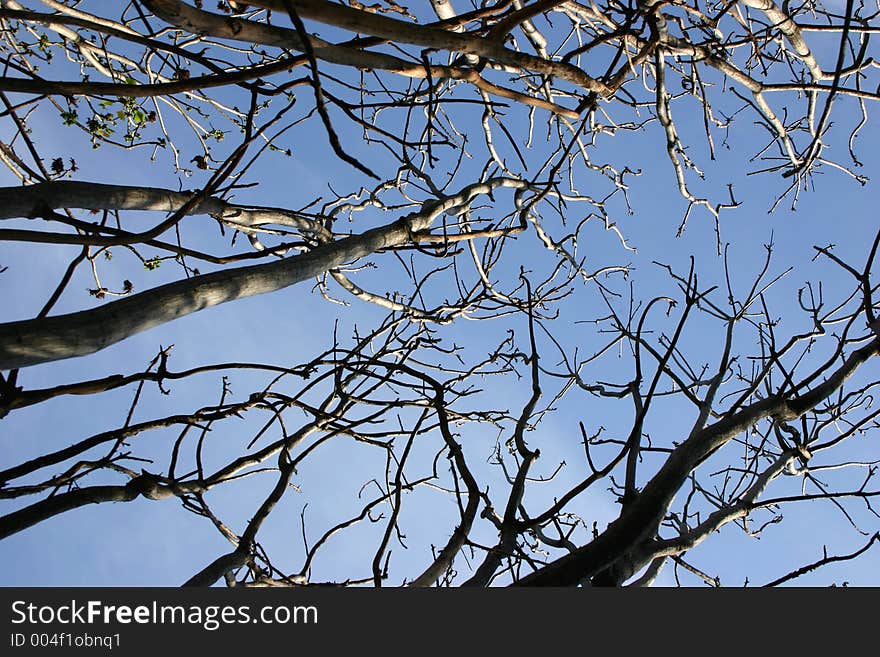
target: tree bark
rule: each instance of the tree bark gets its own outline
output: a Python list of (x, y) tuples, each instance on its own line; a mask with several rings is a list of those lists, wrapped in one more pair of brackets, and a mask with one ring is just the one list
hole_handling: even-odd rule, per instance
[(273, 262), (214, 272), (174, 282), (111, 302), (97, 308), (56, 316), (0, 324), (0, 370), (24, 367), (93, 353), (141, 332), (203, 309), (238, 299), (276, 291), (308, 279), (348, 262), (386, 248), (403, 244), (409, 239), (410, 230), (405, 217), (393, 223), (317, 247), (312, 251)]
[[(273, 292), (317, 276), (341, 265), (384, 249), (405, 245), (413, 241), (415, 233), (427, 230), (442, 213), (472, 201), (477, 196), (501, 187), (522, 188), (527, 186), (523, 181), (506, 178), (493, 178), (464, 187), (456, 194), (423, 203), (422, 208), (391, 223), (318, 246), (311, 251), (272, 262), (214, 272), (171, 283), (114, 301), (97, 308), (56, 316), (0, 324), (0, 371), (91, 354), (146, 330), (203, 309), (238, 299)], [(67, 188), (69, 194), (63, 202), (53, 196), (46, 202), (79, 204), (88, 207), (115, 202), (137, 209), (161, 209), (181, 199), (170, 196), (171, 192), (146, 188), (122, 188), (119, 198), (102, 200), (101, 195), (75, 185)], [(6, 196), (15, 207), (15, 214), (31, 212), (39, 197), (39, 191), (31, 192), (32, 187), (0, 189), (0, 206)], [(208, 205), (199, 205), (199, 211), (218, 201), (207, 198)], [(15, 200), (18, 194), (27, 198), (24, 202)], [(314, 232), (316, 224), (309, 223)]]
[(612, 565), (617, 559), (655, 534), (676, 494), (692, 471), (704, 460), (734, 437), (764, 418), (773, 417), (787, 421), (797, 418), (834, 393), (866, 360), (880, 353), (880, 339), (874, 339), (868, 344), (853, 352), (839, 368), (822, 383), (795, 400), (789, 400), (778, 396), (759, 401), (732, 415), (723, 418), (693, 435), (678, 446), (628, 509), (594, 540), (572, 553), (560, 558), (518, 581), (518, 586), (572, 586)]

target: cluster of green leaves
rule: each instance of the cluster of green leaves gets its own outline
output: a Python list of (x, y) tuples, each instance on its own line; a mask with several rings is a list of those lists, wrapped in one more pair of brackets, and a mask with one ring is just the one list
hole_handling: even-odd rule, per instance
[(93, 148), (97, 148), (101, 142), (110, 139), (117, 131), (121, 124), (127, 128), (122, 138), (126, 144), (134, 144), (141, 136), (141, 132), (144, 127), (157, 121), (157, 112), (143, 108), (134, 98), (119, 98), (117, 99), (105, 99), (98, 102), (98, 109), (93, 108), (91, 116), (82, 122), (74, 99), (70, 99), (68, 109), (60, 111), (60, 117), (65, 126), (78, 126), (87, 131), (92, 139)]

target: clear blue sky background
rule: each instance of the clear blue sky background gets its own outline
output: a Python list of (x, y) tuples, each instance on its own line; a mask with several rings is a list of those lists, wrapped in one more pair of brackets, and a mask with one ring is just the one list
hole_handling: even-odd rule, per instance
[[(776, 174), (746, 178), (760, 132), (742, 120), (731, 130), (730, 149), (720, 148), (717, 162), (710, 162), (699, 134), (701, 117), (681, 106), (680, 127), (691, 154), (706, 171), (707, 184), (694, 183), (694, 193), (723, 201), (727, 181), (734, 184), (740, 209), (722, 214), (722, 237), (731, 244), (732, 273), (741, 290), (760, 267), (764, 244), (773, 237), (776, 247), (773, 272), (795, 267), (774, 293), (786, 335), (803, 326), (804, 318), (794, 314), (797, 290), (807, 280), (824, 279), (829, 297), (845, 293), (850, 281), (821, 262), (811, 263), (813, 245), (837, 244), (836, 254), (859, 264), (876, 229), (877, 181), (863, 188), (839, 172), (826, 168), (792, 213), (785, 204), (773, 214), (766, 213), (784, 183)], [(211, 525), (182, 510), (176, 501), (139, 501), (91, 506), (61, 515), (0, 542), (3, 585), (177, 585), (229, 548)], [(346, 336), (355, 323), (366, 327), (384, 315), (378, 309), (354, 300), (350, 308), (329, 304), (304, 285), (210, 309), (139, 335), (89, 357), (29, 368), (22, 372), (20, 383), (34, 388), (143, 368), (162, 346), (174, 343), (173, 369), (218, 361), (302, 362), (326, 347), (335, 322)], [(611, 233), (588, 232), (593, 244), (581, 244), (591, 263), (630, 261), (640, 299), (674, 290), (661, 270), (650, 263), (658, 259), (684, 272), (692, 255), (705, 283), (724, 280), (710, 216), (696, 209), (682, 237), (674, 237), (684, 209), (664, 149), (664, 137), (656, 124), (643, 131), (617, 134), (601, 150), (644, 171), (631, 185), (632, 217), (616, 202), (615, 219), (638, 253), (624, 253)], [(825, 543), (831, 553), (849, 552), (864, 542), (829, 505), (812, 504), (784, 509), (785, 521), (767, 530), (757, 541), (732, 528), (705, 541), (692, 560), (729, 585), (758, 584), (820, 557)], [(305, 499), (311, 540), (346, 515), (339, 506), (355, 507), (364, 465), (377, 456), (337, 440), (304, 466), (295, 481), (304, 494), (291, 493), (263, 531), (279, 566), (298, 568), (302, 549), (299, 514)], [(3, 463), (13, 463), (121, 424), (134, 389), (128, 388), (93, 398), (63, 398), (12, 413), (0, 423)], [(333, 156), (314, 117), (292, 140), (293, 157), (269, 153), (248, 177), (261, 186), (241, 192), (242, 199), (253, 203), (293, 207), (326, 192), (327, 183), (346, 190), (359, 178)], [(46, 113), (35, 118), (34, 138), (44, 157), (76, 157), (79, 180), (178, 187), (163, 155), (152, 165), (143, 156), (105, 147), (93, 152), (77, 132)], [(35, 315), (77, 249), (71, 247), (0, 245), (3, 322)], [(570, 464), (560, 477), (573, 481), (583, 474), (578, 420), (588, 427), (625, 425), (630, 408), (574, 394), (528, 438), (543, 451), (542, 472), (550, 472), (563, 458)], [(424, 498), (410, 501), (402, 524), (410, 550), (394, 549), (392, 578), (412, 577), (428, 562), (428, 544), (441, 545), (455, 525), (457, 513), (450, 497), (418, 492)], [(316, 579), (367, 575), (374, 529), (364, 526), (331, 541), (315, 565)], [(169, 385), (176, 394), (161, 396), (148, 385), (136, 421), (191, 409), (218, 398), (218, 375)], [(128, 277), (139, 291), (179, 276), (171, 262), (150, 273), (119, 249), (102, 270), (105, 284), (115, 289)], [(601, 313), (595, 294), (583, 289), (572, 298), (553, 327), (565, 345), (598, 343), (578, 321)], [(880, 549), (797, 581), (801, 584), (854, 583), (880, 585)], [(210, 497), (231, 525), (240, 529), (275, 478), (269, 474), (257, 482)], [(583, 496), (572, 509), (600, 527), (615, 517), (617, 506), (603, 490)], [(880, 132), (870, 123), (856, 142), (864, 173), (875, 178), (880, 170)], [(84, 291), (94, 285), (83, 266), (53, 313), (92, 307), (98, 302)], [(716, 362), (720, 335), (698, 322), (686, 343), (702, 361)], [(183, 222), (184, 243), (206, 240), (221, 253), (212, 219), (196, 216)], [(469, 428), (461, 439), (475, 464), (490, 456), (495, 434)], [(528, 381), (508, 381), (486, 391), (488, 401), (508, 400), (514, 409), (529, 396)], [(685, 430), (679, 407), (661, 407), (650, 424), (654, 433), (679, 434)], [(381, 268), (355, 280), (370, 282), (374, 290), (404, 286), (390, 269)], [(505, 322), (484, 327), (465, 321), (448, 330), (459, 341), (476, 331), (502, 336)], [(242, 396), (257, 388), (259, 377), (235, 374), (231, 388)], [(878, 458), (876, 434), (852, 452), (853, 457)], [(236, 423), (227, 421), (211, 440), (240, 440)], [(372, 165), (384, 159), (379, 150), (351, 146)], [(143, 213), (130, 216), (130, 226), (148, 227), (156, 217)], [(854, 107), (841, 105), (840, 129), (855, 119)], [(201, 172), (181, 182), (185, 188), (197, 187), (206, 177)], [(523, 254), (540, 247), (531, 234), (524, 238)], [(346, 145), (357, 144), (357, 130), (342, 131)], [(861, 515), (865, 530), (876, 531), (877, 519)], [(168, 442), (157, 442), (155, 453), (162, 464)], [(832, 153), (845, 159), (840, 132)], [(870, 363), (863, 376), (878, 378), (877, 363)], [(10, 125), (0, 124), (0, 139), (10, 140)], [(673, 583), (668, 566), (658, 583)], [(478, 535), (491, 543), (493, 533), (483, 528)], [(0, 184), (16, 183), (4, 170)]]

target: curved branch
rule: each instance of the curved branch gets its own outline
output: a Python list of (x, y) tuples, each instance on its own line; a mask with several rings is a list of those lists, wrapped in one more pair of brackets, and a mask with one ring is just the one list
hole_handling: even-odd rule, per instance
[(759, 401), (693, 434), (677, 447), (640, 495), (624, 513), (593, 541), (518, 581), (515, 585), (536, 586), (573, 585), (611, 565), (630, 548), (654, 535), (676, 493), (694, 468), (715, 451), (760, 420), (769, 417), (785, 420), (795, 419), (837, 391), (859, 366), (880, 352), (880, 339), (874, 339), (868, 344), (853, 352), (839, 368), (824, 382), (809, 392), (793, 401), (777, 396)]
[(276, 291), (316, 276), (330, 269), (377, 251), (405, 243), (410, 235), (406, 218), (393, 223), (320, 246), (312, 251), (273, 262), (214, 272), (170, 283), (108, 303), (98, 308), (44, 318), (0, 324), (0, 369), (12, 369), (94, 353), (141, 332), (203, 309), (238, 299)]

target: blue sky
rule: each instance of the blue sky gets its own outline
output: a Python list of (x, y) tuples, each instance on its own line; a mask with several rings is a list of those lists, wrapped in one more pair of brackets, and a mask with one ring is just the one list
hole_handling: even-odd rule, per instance
[[(776, 174), (746, 176), (761, 165), (747, 162), (763, 135), (745, 119), (736, 122), (716, 161), (709, 161), (694, 103), (673, 104), (689, 153), (706, 171), (706, 182), (693, 179), (693, 192), (725, 201), (728, 181), (742, 207), (721, 214), (722, 240), (729, 243), (734, 286), (743, 291), (760, 267), (764, 244), (773, 239), (776, 249), (771, 271), (794, 270), (770, 293), (784, 334), (801, 331), (806, 319), (796, 312), (796, 291), (808, 281), (823, 280), (829, 297), (847, 293), (851, 281), (825, 262), (812, 262), (812, 245), (836, 244), (835, 254), (859, 265), (876, 228), (877, 181), (862, 187), (840, 172), (825, 167), (793, 212), (784, 202), (772, 215), (767, 212), (786, 183)], [(0, 583), (7, 585), (178, 585), (229, 547), (209, 523), (184, 511), (176, 501), (138, 501), (87, 507), (54, 518), (0, 542), (0, 556), (6, 565)], [(307, 284), (213, 308), (138, 335), (94, 355), (25, 369), (19, 383), (32, 388), (142, 369), (163, 345), (175, 344), (172, 363), (174, 370), (215, 361), (302, 362), (325, 348), (335, 325), (342, 336), (381, 320), (380, 309), (350, 298), (348, 308), (326, 302)], [(704, 284), (723, 281), (723, 263), (715, 251), (714, 221), (708, 213), (696, 209), (681, 237), (674, 236), (685, 209), (664, 150), (664, 134), (655, 123), (642, 130), (601, 137), (596, 160), (641, 168), (642, 175), (630, 179), (631, 216), (618, 195), (607, 204), (619, 227), (637, 252), (624, 251), (616, 237), (596, 221), (579, 240), (589, 268), (626, 261), (631, 264), (638, 299), (674, 291), (657, 260), (683, 272), (693, 255)], [(825, 543), (831, 553), (849, 552), (865, 542), (830, 505), (806, 504), (785, 509), (785, 521), (766, 530), (759, 541), (730, 528), (708, 539), (693, 555), (693, 562), (732, 585), (761, 583), (820, 557)], [(369, 472), (382, 466), (375, 453), (344, 440), (333, 440), (304, 465), (294, 482), (303, 492), (291, 492), (263, 531), (277, 565), (297, 569), (302, 557), (300, 514), (305, 503), (309, 540), (359, 508), (357, 496)], [(291, 157), (267, 152), (246, 177), (261, 186), (239, 192), (242, 201), (295, 208), (333, 189), (352, 189), (367, 181), (333, 156), (315, 117), (290, 132)], [(63, 398), (11, 413), (0, 425), (5, 463), (14, 463), (122, 423), (134, 389), (129, 388), (89, 398)], [(146, 150), (125, 152), (105, 146), (93, 151), (76, 129), (62, 126), (52, 111), (34, 115), (34, 137), (43, 157), (76, 157), (79, 180), (190, 188), (203, 184), (207, 176), (179, 177), (171, 173), (166, 152), (151, 164)], [(585, 473), (577, 423), (625, 432), (631, 413), (630, 404), (574, 394), (561, 401), (528, 439), (544, 453), (537, 472), (547, 474), (565, 459), (557, 488), (537, 487), (526, 499), (536, 509)], [(4, 305), (2, 322), (32, 316), (41, 306), (77, 248), (0, 244)], [(401, 524), (409, 550), (394, 547), (392, 584), (416, 575), (426, 563), (431, 545), (442, 545), (458, 518), (451, 497), (421, 489), (407, 502)], [(367, 575), (376, 528), (365, 524), (331, 541), (314, 566), (319, 579)], [(578, 286), (551, 327), (562, 345), (587, 351), (602, 341), (591, 325), (580, 323), (603, 312), (594, 287)], [(147, 385), (136, 421), (178, 412), (217, 400), (219, 376), (171, 384), (174, 394), (166, 397)], [(102, 279), (113, 290), (127, 277), (139, 291), (181, 276), (170, 261), (151, 273), (119, 248), (111, 261), (101, 263)], [(240, 528), (275, 481), (270, 474), (243, 485), (219, 490), (210, 497), (231, 525)], [(880, 551), (798, 580), (800, 584), (880, 584)], [(523, 319), (478, 322), (460, 321), (443, 331), (450, 340), (472, 342), (474, 354), (513, 327), (524, 346)], [(522, 263), (538, 272), (553, 264), (532, 232), (511, 248), (499, 271), (513, 281)], [(209, 217), (191, 217), (182, 223), (183, 240), (220, 254), (230, 250)], [(572, 510), (602, 528), (618, 511), (613, 498), (602, 486), (578, 499)], [(719, 343), (718, 325), (697, 321), (685, 342), (696, 362), (716, 363)], [(380, 266), (353, 277), (373, 291), (407, 288), (390, 255), (370, 258)], [(481, 400), (517, 409), (529, 396), (528, 380), (509, 378), (488, 384)], [(650, 421), (650, 431), (659, 436), (686, 432), (690, 418), (680, 405), (659, 403)], [(469, 427), (461, 434), (465, 451), (474, 464), (486, 464), (498, 436), (491, 428)], [(98, 302), (85, 292), (95, 284), (82, 266), (53, 313), (91, 307)], [(857, 141), (862, 173), (872, 177), (880, 168), (880, 132), (870, 123)], [(381, 148), (362, 145), (357, 128), (339, 128), (344, 145), (374, 167), (389, 164)], [(249, 421), (228, 421), (213, 436), (218, 462), (241, 442)], [(841, 101), (831, 153), (845, 159), (846, 131), (858, 118), (855, 104)], [(167, 460), (168, 442), (146, 434), (138, 442), (141, 453)], [(877, 459), (877, 433), (848, 450), (847, 458)], [(245, 396), (266, 377), (238, 373), (232, 376), (232, 391)], [(502, 503), (503, 478), (489, 467), (483, 475)], [(522, 130), (526, 112), (511, 107), (505, 122)], [(150, 226), (157, 216), (131, 213), (128, 226)], [(608, 357), (597, 375), (621, 376), (613, 358)], [(704, 467), (728, 461), (736, 448), (731, 444)], [(604, 191), (597, 176), (586, 176), (576, 184)], [(474, 535), (491, 544), (493, 531), (483, 522)], [(527, 156), (537, 162), (547, 147), (539, 139)], [(388, 222), (387, 213), (369, 212), (360, 222)], [(876, 531), (877, 519), (861, 512), (862, 529)], [(482, 158), (463, 165), (461, 178), (483, 166)], [(877, 364), (869, 362), (860, 376), (877, 380)], [(233, 130), (216, 149), (219, 154), (236, 142)], [(461, 122), (474, 131), (480, 116), (474, 111)], [(498, 139), (499, 152), (513, 163), (513, 150)], [(658, 584), (674, 583), (667, 566)], [(736, 99), (725, 97), (715, 109), (721, 112)], [(3, 170), (0, 183), (12, 186), (16, 181)], [(3, 122), (0, 137), (7, 142), (11, 127)], [(608, 284), (625, 291), (626, 283), (613, 278)], [(543, 341), (547, 361), (553, 361), (550, 343)], [(24, 220), (7, 224), (32, 227)], [(442, 297), (443, 282), (433, 292)]]

